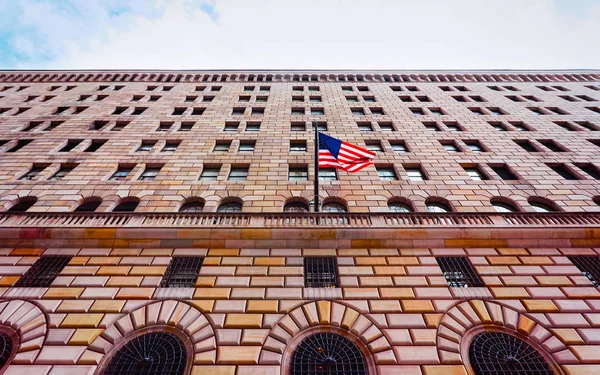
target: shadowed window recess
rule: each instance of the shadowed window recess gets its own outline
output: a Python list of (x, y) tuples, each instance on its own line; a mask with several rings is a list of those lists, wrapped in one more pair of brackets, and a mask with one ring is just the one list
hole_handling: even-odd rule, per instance
[(329, 332), (321, 332), (307, 337), (296, 349), (293, 355), (291, 373), (293, 375), (314, 375), (318, 374), (337, 375), (367, 375), (367, 368), (364, 356), (359, 349), (352, 341), (340, 335)]

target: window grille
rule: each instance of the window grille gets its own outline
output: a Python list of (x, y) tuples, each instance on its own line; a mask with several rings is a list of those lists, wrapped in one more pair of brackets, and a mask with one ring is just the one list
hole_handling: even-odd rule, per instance
[(334, 257), (304, 257), (304, 273), (305, 287), (318, 288), (330, 288), (339, 287), (338, 278), (337, 259)]
[(198, 201), (193, 201), (185, 204), (179, 209), (179, 212), (192, 213), (198, 213), (203, 211), (204, 205), (202, 202)]
[(549, 364), (545, 360), (542, 355), (529, 344), (516, 337), (506, 333), (500, 332), (485, 332), (475, 337), (469, 349), (469, 356), (472, 367), (476, 375), (556, 375)]
[(185, 348), (179, 339), (174, 335), (170, 333), (160, 332), (152, 332), (134, 338), (119, 350), (110, 361), (103, 375), (119, 375), (123, 374), (134, 375), (183, 375), (187, 359)]
[(484, 284), (471, 265), (466, 257), (437, 257), (436, 260), (442, 271), (449, 286), (454, 287), (483, 287)]
[(46, 256), (44, 257), (40, 257), (18, 281), (15, 285), (17, 287), (48, 287), (70, 261), (72, 257), (68, 256)]
[(0, 371), (2, 370), (7, 363), (11, 356), (13, 347), (12, 340), (6, 335), (2, 333), (0, 333)]
[(222, 213), (234, 213), (241, 212), (242, 210), (242, 204), (241, 204), (237, 202), (227, 202), (229, 203), (224, 203), (219, 206), (217, 210), (217, 212)]
[(367, 375), (367, 372), (365, 359), (358, 347), (348, 339), (340, 335), (329, 332), (322, 332), (307, 337), (304, 341), (302, 341), (293, 354), (293, 362), (291, 372), (292, 375), (312, 375), (316, 374), (341, 375)]
[(161, 287), (180, 288), (184, 288), (186, 287), (191, 288), (195, 287), (196, 280), (203, 261), (203, 257), (176, 257), (172, 258), (162, 279), (160, 285)]
[(596, 256), (569, 256), (568, 258), (587, 278), (591, 281), (594, 286), (600, 287), (600, 258)]

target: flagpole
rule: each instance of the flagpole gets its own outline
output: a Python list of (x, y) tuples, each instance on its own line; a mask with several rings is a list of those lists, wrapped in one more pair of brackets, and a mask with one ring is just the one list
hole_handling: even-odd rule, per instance
[(319, 163), (318, 159), (319, 147), (319, 135), (317, 122), (313, 121), (314, 132), (315, 136), (314, 149), (314, 171), (315, 169), (314, 176), (314, 212), (320, 212), (319, 195)]

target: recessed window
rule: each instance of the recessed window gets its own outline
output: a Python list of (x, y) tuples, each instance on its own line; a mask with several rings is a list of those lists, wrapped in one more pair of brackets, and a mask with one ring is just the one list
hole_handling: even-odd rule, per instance
[(251, 114), (254, 115), (264, 115), (265, 111), (265, 108), (261, 107), (255, 107), (251, 109)]
[(197, 200), (193, 200), (186, 203), (180, 207), (179, 212), (190, 213), (198, 213), (202, 212), (204, 208), (204, 203), (201, 201)]
[(216, 212), (223, 213), (235, 213), (242, 212), (242, 204), (237, 202), (229, 202), (221, 204), (218, 208)]
[(326, 122), (317, 122), (317, 130), (323, 132), (328, 130), (328, 126)]
[(444, 122), (445, 127), (446, 126), (449, 131), (454, 132), (459, 132), (463, 131), (462, 127), (456, 122)]
[(119, 181), (127, 179), (129, 175), (133, 168), (134, 167), (124, 166), (119, 166), (119, 167), (115, 173), (110, 177), (110, 180), (114, 180)]
[(548, 114), (541, 109), (542, 108), (536, 107), (528, 107), (526, 108), (537, 115), (545, 115)]
[(253, 152), (255, 149), (255, 141), (241, 141), (239, 145), (238, 152)]
[(229, 151), (231, 145), (231, 141), (217, 141), (213, 150), (215, 152), (225, 152)]
[(440, 142), (444, 148), (448, 153), (456, 153), (460, 151), (456, 144), (454, 142), (450, 141), (440, 141)]
[(248, 122), (246, 125), (245, 131), (251, 132), (255, 132), (260, 131), (261, 122)]
[(390, 212), (404, 213), (408, 213), (413, 211), (411, 207), (407, 204), (399, 202), (389, 202), (388, 204), (388, 208)]
[[(398, 92), (403, 91), (402, 87), (400, 86), (390, 86), (390, 89), (395, 92)], [(350, 89), (349, 91), (351, 91)]]
[(124, 200), (113, 209), (112, 212), (134, 212), (137, 207), (139, 204), (139, 200), (130, 198), (125, 200)]
[(222, 166), (219, 165), (215, 166), (205, 166), (202, 171), (200, 176), (200, 180), (203, 181), (216, 181), (218, 176), (220, 172), (221, 167)]
[(235, 108), (233, 108), (232, 113), (232, 115), (241, 116), (239, 115), (244, 115), (245, 111), (245, 108), (239, 107)]
[(428, 108), (431, 113), (431, 114), (436, 115), (443, 115), (445, 114), (441, 108)]
[(248, 167), (232, 167), (230, 173), (228, 177), (228, 180), (233, 181), (244, 181), (247, 179), (248, 175)]
[(292, 101), (295, 102), (304, 102), (304, 96), (292, 96)]
[(596, 256), (568, 256), (568, 258), (590, 281), (595, 287), (600, 287), (600, 257)]
[(494, 166), (490, 166), (490, 167), (501, 179), (506, 180), (517, 180), (519, 179), (517, 175), (512, 172), (506, 165), (498, 165)]
[(413, 115), (418, 116), (423, 116), (425, 113), (423, 109), (421, 108), (410, 108), (410, 112), (411, 111)]
[(456, 96), (452, 96), (452, 98), (458, 102), (467, 102), (467, 98), (465, 96), (461, 96), (460, 95)]
[(320, 88), (317, 86), (309, 86), (308, 89), (308, 91), (314, 91), (312, 92), (319, 91), (320, 91)]
[(366, 114), (365, 113), (364, 109), (360, 108), (351, 108), (351, 111), (352, 115), (358, 116), (362, 116)]
[(553, 165), (551, 164), (547, 164), (549, 168), (553, 169), (552, 170), (563, 178), (567, 180), (578, 180), (579, 178), (572, 172), (570, 168), (563, 164), (557, 164)]
[(432, 101), (428, 98), (430, 97), (424, 96), (416, 96), (416, 99), (421, 102), (430, 102)]
[[(78, 106), (74, 108), (73, 114), (79, 114), (85, 111), (88, 107)], [(17, 114), (24, 112), (30, 108), (20, 108), (18, 113)]]
[(14, 285), (16, 287), (49, 287), (64, 268), (71, 261), (72, 257), (70, 256), (41, 256)]
[(229, 131), (233, 132), (238, 130), (239, 124), (239, 122), (229, 122), (227, 123), (226, 123), (223, 130), (225, 131)]
[(291, 114), (296, 116), (301, 115), (305, 115), (305, 108), (301, 108), (297, 107), (291, 109)]
[(165, 288), (194, 288), (196, 283), (201, 266), (203, 262), (204, 257), (188, 256), (183, 257), (175, 257), (171, 258), (164, 275), (160, 283), (160, 287)]
[(378, 141), (366, 141), (365, 143), (366, 147), (369, 151), (376, 152), (383, 152), (383, 149), (380, 142)]
[(166, 132), (170, 130), (173, 124), (173, 122), (161, 122), (159, 125), (159, 126), (156, 131), (161, 132)]
[(284, 212), (305, 213), (309, 212), (309, 208), (307, 204), (303, 202), (299, 201), (291, 201), (293, 202), (286, 203), (283, 210)]
[(405, 88), (409, 91), (414, 92), (421, 91), (417, 88), (419, 87), (413, 86), (408, 86)]
[(294, 352), (292, 358), (291, 375), (337, 374), (354, 375), (367, 375), (367, 366), (363, 355), (360, 349), (354, 343), (344, 336), (331, 332), (319, 332), (306, 337), (299, 345)]
[(339, 287), (338, 279), (337, 258), (335, 257), (304, 257), (303, 262), (305, 288), (334, 288)]
[(193, 102), (199, 97), (197, 96), (186, 96), (185, 98), (185, 102)]
[(405, 153), (409, 152), (408, 148), (405, 142), (403, 141), (390, 141), (390, 145), (391, 145), (393, 151), (400, 153)]
[(306, 131), (306, 124), (303, 122), (292, 122), (290, 125), (290, 130), (294, 132), (301, 131)]
[(441, 130), (439, 126), (436, 122), (424, 122), (422, 123), (428, 131), (435, 132), (441, 131)]
[(373, 128), (371, 124), (367, 122), (358, 122), (357, 125), (360, 131), (365, 132), (369, 132), (373, 131)]
[(393, 167), (381, 167), (377, 166), (376, 169), (380, 180), (385, 181), (391, 181), (398, 180), (398, 178)]
[(271, 88), (270, 86), (260, 86), (259, 91), (264, 92), (269, 92)]
[(146, 168), (143, 172), (138, 179), (139, 180), (146, 181), (153, 180), (156, 178), (159, 173), (161, 169), (161, 167), (146, 167)]
[(449, 286), (452, 287), (464, 288), (471, 287), (481, 287), (485, 286), (482, 281), (476, 273), (472, 265), (466, 257), (436, 257), (436, 260), (441, 269), (444, 276)]
[(156, 143), (156, 141), (152, 140), (150, 141), (143, 141), (136, 151), (137, 152), (146, 152), (151, 151), (151, 150)]
[(299, 152), (306, 152), (307, 150), (307, 145), (305, 140), (294, 140), (290, 141), (290, 151)]
[(481, 171), (479, 167), (475, 165), (476, 166), (463, 166), (463, 168), (469, 177), (474, 181), (479, 181), (486, 180), (488, 179), (486, 175)]
[(310, 96), (309, 98), (310, 102), (322, 102), (322, 98), (319, 96)]
[(588, 163), (576, 163), (575, 165), (594, 179), (600, 180), (600, 171), (594, 164)]
[(79, 145), (82, 141), (83, 140), (68, 140), (65, 146), (64, 146), (58, 151), (61, 152), (69, 152), (71, 151)]
[(211, 89), (211, 91), (216, 92), (220, 91), (222, 87), (220, 86), (212, 86)]
[(487, 151), (479, 141), (466, 141), (464, 142), (471, 151), (477, 153)]
[(412, 181), (417, 182), (423, 181), (427, 179), (426, 175), (425, 175), (420, 167), (405, 167), (405, 170), (409, 179)]
[(370, 111), (372, 115), (379, 116), (381, 116), (385, 114), (383, 109), (381, 108), (369, 108)]
[(256, 98), (256, 102), (259, 103), (263, 103), (268, 101), (268, 96), (257, 96)]
[(206, 88), (206, 86), (196, 86), (195, 91), (204, 91)]
[(129, 123), (129, 121), (117, 121), (114, 127), (110, 129), (112, 130), (110, 131), (120, 131), (124, 129)]
[(486, 102), (486, 101), (483, 97), (479, 96), (469, 96), (470, 99), (476, 102)]
[(488, 124), (498, 131), (507, 131), (508, 129), (505, 124), (504, 124), (501, 122), (493, 121), (489, 121)]
[(304, 181), (308, 180), (308, 169), (305, 165), (300, 167), (290, 167), (288, 173), (288, 180), (293, 181)]
[(378, 124), (380, 128), (381, 131), (396, 131), (392, 122), (387, 122), (387, 121), (385, 122), (378, 122)]
[(446, 205), (442, 203), (436, 202), (429, 202), (431, 203), (426, 203), (427, 211), (431, 213), (446, 213), (451, 211), (449, 207)]
[(13, 153), (20, 150), (21, 149), (33, 141), (34, 140), (20, 139), (22, 140), (18, 140), (16, 144), (11, 148), (6, 151), (8, 153)]
[(203, 102), (211, 102), (213, 101), (215, 97), (213, 96), (203, 96), (202, 101)]
[(477, 115), (484, 115), (484, 113), (482, 109), (480, 108), (469, 108), (469, 110), (473, 113)]
[(90, 130), (100, 130), (104, 127), (110, 122), (101, 120), (96, 120), (94, 121), (93, 121), (89, 129)]
[(551, 212), (557, 211), (554, 208), (549, 205), (539, 202), (535, 201), (531, 201), (530, 204), (534, 210), (534, 211), (542, 213)]
[(538, 140), (538, 142), (553, 152), (566, 152), (569, 150), (567, 150), (562, 146), (553, 140)]
[(75, 212), (95, 212), (101, 204), (102, 203), (102, 199), (98, 198), (93, 198), (91, 199), (86, 201), (77, 207), (74, 211)]
[[(111, 113), (114, 115), (119, 115), (124, 113), (127, 109), (127, 107), (116, 107), (114, 111)], [(58, 107), (60, 108), (54, 113), (57, 114), (64, 112), (66, 109), (66, 107)], [(59, 113), (59, 109), (61, 110)]]
[(204, 108), (194, 107), (191, 114), (194, 115), (199, 116), (197, 115), (202, 115), (206, 109), (207, 108)]
[(527, 125), (524, 123), (520, 121), (509, 121), (509, 124), (513, 126), (516, 130), (521, 131), (531, 131), (531, 128)]
[(518, 210), (512, 205), (504, 202), (496, 201), (491, 202), (491, 203), (495, 210), (500, 213), (505, 213), (518, 212)]
[(253, 86), (245, 86), (244, 89), (245, 92), (250, 92), (254, 91), (255, 87)]
[(21, 177), (20, 176), (19, 180), (30, 181), (35, 179), (47, 166), (48, 165), (34, 165), (30, 170)]
[(320, 182), (321, 181), (333, 181), (338, 179), (336, 170), (333, 168), (319, 168), (319, 173), (318, 173)]
[(77, 165), (65, 165), (63, 164), (56, 173), (52, 175), (49, 179), (51, 181), (60, 180), (67, 176), (76, 166)]
[(145, 112), (147, 108), (145, 107), (135, 107), (133, 113), (132, 111), (132, 115), (140, 115)]
[(528, 152), (532, 153), (536, 152), (540, 152), (539, 151), (534, 145), (531, 141), (527, 140), (515, 140), (513, 141), (523, 149)]
[(107, 141), (108, 140), (92, 140), (91, 144), (83, 151), (86, 152), (94, 152), (101, 148)]
[(595, 125), (588, 121), (575, 121), (575, 125), (576, 124), (590, 131), (598, 131), (599, 129), (599, 127)]
[(167, 141), (161, 152), (175, 152), (177, 149), (180, 143), (180, 141)]
[(187, 132), (191, 131), (195, 123), (193, 122), (182, 122), (180, 128), (177, 130), (183, 132)]

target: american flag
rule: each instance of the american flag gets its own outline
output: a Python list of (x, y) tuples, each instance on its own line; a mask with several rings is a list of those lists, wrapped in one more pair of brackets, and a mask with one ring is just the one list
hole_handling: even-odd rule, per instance
[(356, 172), (370, 165), (374, 164), (372, 159), (377, 155), (373, 152), (355, 145), (342, 141), (319, 132), (319, 155), (318, 160), (320, 168), (335, 168), (344, 170), (351, 173)]

